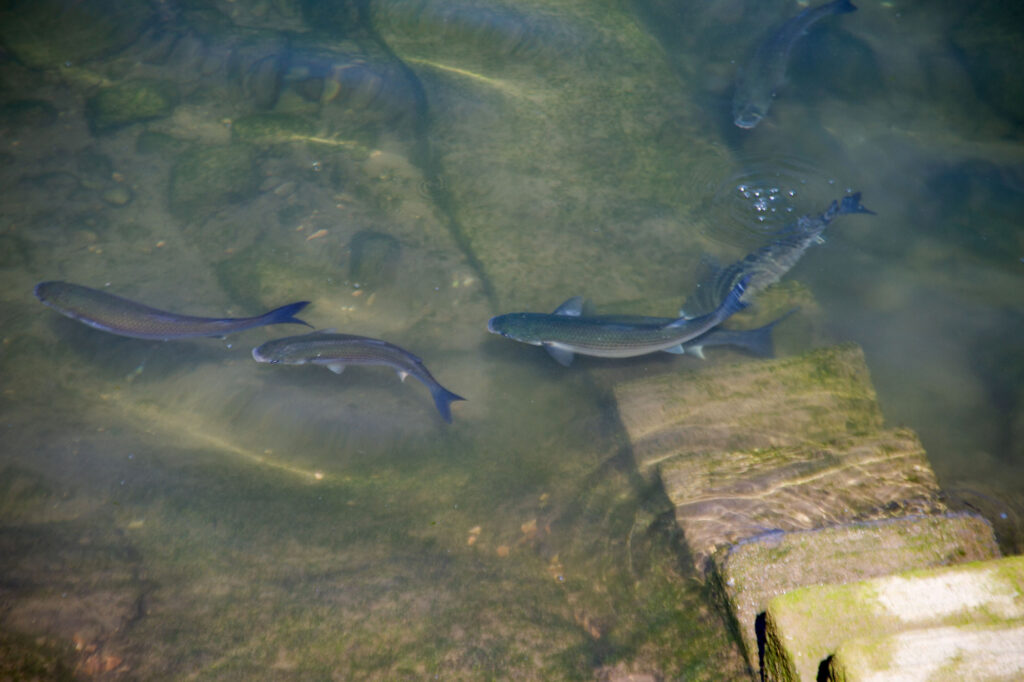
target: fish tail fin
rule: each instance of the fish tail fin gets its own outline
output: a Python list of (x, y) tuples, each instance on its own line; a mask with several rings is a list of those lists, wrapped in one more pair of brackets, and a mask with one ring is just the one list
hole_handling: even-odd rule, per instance
[(799, 308), (794, 308), (773, 321), (761, 327), (751, 330), (744, 336), (743, 345), (744, 349), (755, 356), (768, 358), (775, 357), (775, 352), (773, 331), (776, 326), (788, 318), (799, 310)]
[(307, 326), (313, 328), (310, 324), (294, 316), (309, 304), (309, 301), (300, 301), (282, 306), (264, 314), (259, 317), (260, 325), (283, 324), (298, 324)]
[(431, 388), (431, 392), (437, 409), (446, 423), (452, 423), (451, 404), (452, 402), (465, 400), (466, 399), (446, 389), (437, 382)]
[(836, 211), (835, 215), (854, 213), (862, 213), (874, 215), (876, 213), (865, 207), (860, 203), (861, 193), (857, 192), (843, 198)]

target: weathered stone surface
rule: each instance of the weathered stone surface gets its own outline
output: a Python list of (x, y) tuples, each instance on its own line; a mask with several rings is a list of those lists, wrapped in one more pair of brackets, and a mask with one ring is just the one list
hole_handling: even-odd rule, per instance
[(844, 642), (860, 638), (893, 635), (910, 631), (975, 623), (980, 625), (1024, 619), (1024, 556), (966, 564), (949, 568), (916, 571), (843, 585), (821, 585), (795, 590), (772, 600), (766, 612), (764, 668), (767, 678), (774, 680), (815, 680), (823, 661)]
[(374, 28), (420, 80), (430, 112), (431, 140), (443, 165), (445, 185), (466, 243), (492, 284), (499, 307), (511, 310), (550, 310), (571, 294), (597, 296), (616, 301), (674, 295), (692, 285), (686, 275), (696, 270), (702, 243), (697, 231), (680, 228), (699, 219), (698, 202), (706, 196), (706, 184), (728, 174), (729, 158), (677, 99), (678, 80), (666, 63), (662, 49), (627, 6), (612, 2), (511, 2), (375, 0), (368, 5)]
[(807, 530), (856, 519), (891, 518), (894, 512), (925, 513), (937, 509), (938, 486), (919, 440), (911, 430), (894, 430), (867, 437), (848, 439), (826, 446), (803, 446), (710, 453), (699, 456), (680, 456), (662, 463), (660, 470), (664, 488), (676, 508), (675, 515), (699, 567), (720, 548), (771, 530)]
[(698, 372), (669, 374), (619, 385), (614, 389), (619, 412), (631, 441), (639, 470), (653, 476), (653, 467), (670, 458), (704, 453), (788, 447), (829, 442), (841, 435), (871, 434), (882, 426), (882, 418), (861, 349), (846, 345), (815, 350), (800, 356), (715, 367)]
[(827, 679), (836, 682), (908, 682), (915, 681), (942, 682), (1016, 680), (1024, 678), (1024, 622), (1016, 621), (1010, 623), (984, 627), (972, 625), (916, 630), (885, 637), (870, 637), (843, 642), (830, 660)]
[(767, 534), (735, 546), (718, 560), (716, 578), (731, 613), (736, 619), (742, 641), (752, 669), (758, 670), (758, 643), (755, 626), (756, 620), (773, 598), (802, 586), (861, 580), (915, 568), (936, 567), (997, 557), (999, 553), (989, 523), (976, 515), (913, 517), (842, 525), (811, 531)]

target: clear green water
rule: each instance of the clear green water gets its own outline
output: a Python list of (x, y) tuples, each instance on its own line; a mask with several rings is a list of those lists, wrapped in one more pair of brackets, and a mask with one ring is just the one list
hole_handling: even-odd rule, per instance
[[(791, 272), (818, 301), (813, 342), (854, 341), (864, 346), (887, 420), (917, 429), (950, 496), (990, 515), (1007, 551), (1018, 551), (1024, 407), (1024, 236), (1018, 218), (1024, 199), (1019, 16), (1000, 15), (998, 3), (864, 3), (859, 12), (822, 23), (794, 50), (788, 81), (761, 127), (741, 132), (730, 119), (731, 78), (764, 27), (800, 9), (789, 2), (371, 2), (361, 6), (293, 1), (112, 3), (92, 1), (0, 4), (0, 582), (0, 651), (12, 675), (67, 676), (71, 669), (127, 678), (274, 679), (586, 679), (615, 670), (712, 681), (746, 674), (730, 631), (692, 571), (663, 493), (637, 476), (610, 392), (610, 380), (698, 360), (660, 358), (630, 362), (611, 376), (584, 359), (567, 371), (538, 350), (487, 335), (485, 321), (496, 312), (552, 309), (571, 294), (640, 314), (670, 315), (694, 285), (704, 253), (728, 262), (763, 244), (772, 228), (856, 189), (878, 216), (846, 219)], [(155, 343), (110, 336), (58, 316), (32, 298), (35, 282), (64, 278), (179, 312), (247, 316), (296, 299), (313, 301), (303, 317), (318, 327), (384, 338), (416, 352), (444, 385), (467, 398), (444, 425), (422, 386), (380, 368), (350, 369), (341, 378), (322, 369), (256, 365), (250, 348), (293, 329), (263, 328), (227, 339)], [(780, 333), (785, 348), (800, 349), (813, 341)]]

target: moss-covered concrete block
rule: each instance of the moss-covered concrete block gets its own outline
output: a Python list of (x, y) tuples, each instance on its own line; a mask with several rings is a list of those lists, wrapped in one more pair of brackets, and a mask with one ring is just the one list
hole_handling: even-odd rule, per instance
[(614, 390), (620, 416), (629, 436), (640, 471), (653, 476), (657, 464), (674, 457), (712, 452), (779, 448), (832, 441), (841, 436), (873, 433), (882, 426), (882, 418), (861, 349), (851, 344), (819, 349), (802, 355), (773, 360), (704, 367), (694, 371), (668, 374), (621, 384)]
[(100, 132), (126, 125), (166, 116), (170, 114), (178, 99), (177, 89), (173, 84), (156, 80), (145, 79), (121, 83), (102, 90), (89, 100), (86, 108), (92, 130)]
[(682, 456), (663, 462), (659, 470), (666, 493), (675, 506), (675, 516), (699, 568), (719, 549), (768, 531), (807, 530), (846, 521), (885, 518), (908, 513), (926, 513), (943, 508), (938, 501), (938, 485), (919, 440), (913, 432), (904, 428), (861, 437), (840, 439), (830, 445), (809, 445), (709, 453), (699, 456)]
[(764, 670), (769, 680), (816, 680), (824, 661), (836, 652), (843, 642), (934, 628), (954, 628), (971, 624), (1003, 624), (1024, 619), (1024, 556), (970, 563), (948, 568), (915, 571), (844, 585), (821, 585), (794, 590), (771, 601), (766, 612)]
[(756, 624), (772, 599), (787, 592), (807, 585), (838, 584), (875, 577), (917, 568), (939, 567), (999, 557), (999, 553), (990, 525), (981, 517), (966, 515), (913, 517), (840, 525), (812, 531), (766, 534), (739, 544), (717, 558), (715, 580), (729, 611), (735, 619), (744, 648), (752, 669), (758, 670), (758, 641)]
[(1012, 621), (1008, 623), (989, 626), (968, 625), (916, 630), (888, 636), (856, 639), (843, 643), (829, 661), (827, 680), (834, 682), (857, 682), (903, 680), (926, 680), (930, 682), (993, 681), (1024, 680), (1024, 621)]

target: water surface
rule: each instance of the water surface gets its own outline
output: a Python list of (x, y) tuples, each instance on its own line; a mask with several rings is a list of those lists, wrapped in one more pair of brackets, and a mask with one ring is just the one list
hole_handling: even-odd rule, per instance
[[(536, 349), (486, 334), (488, 316), (516, 310), (549, 311), (571, 295), (584, 295), (608, 310), (671, 316), (697, 282), (703, 261), (739, 259), (794, 218), (855, 190), (878, 216), (843, 218), (789, 275), (816, 304), (779, 339), (781, 353), (844, 340), (863, 345), (887, 421), (918, 430), (950, 499), (992, 518), (1006, 551), (1019, 551), (1024, 422), (1024, 238), (1017, 219), (1024, 204), (1019, 59), (1021, 17), (1001, 14), (999, 3), (861, 3), (860, 11), (821, 23), (794, 50), (787, 83), (758, 129), (739, 130), (729, 116), (732, 77), (765, 29), (802, 9), (795, 2), (410, 2), (54, 2), (4, 2), (0, 12), (0, 532), (0, 646), (13, 670), (132, 678), (271, 679), (585, 679), (633, 670), (675, 679), (724, 679), (746, 674), (730, 630), (694, 573), (661, 488), (638, 476), (610, 394), (614, 380), (685, 369), (700, 360), (660, 356), (621, 363), (582, 358), (567, 370)], [(442, 384), (466, 398), (444, 425), (422, 386), (380, 368), (352, 368), (339, 377), (321, 368), (257, 366), (250, 349), (295, 328), (261, 328), (228, 338), (161, 343), (114, 337), (59, 316), (32, 298), (35, 282), (62, 278), (177, 312), (209, 316), (250, 316), (294, 300), (313, 301), (302, 317), (318, 327), (386, 339), (417, 354)], [(708, 362), (737, 360), (725, 350)]]

